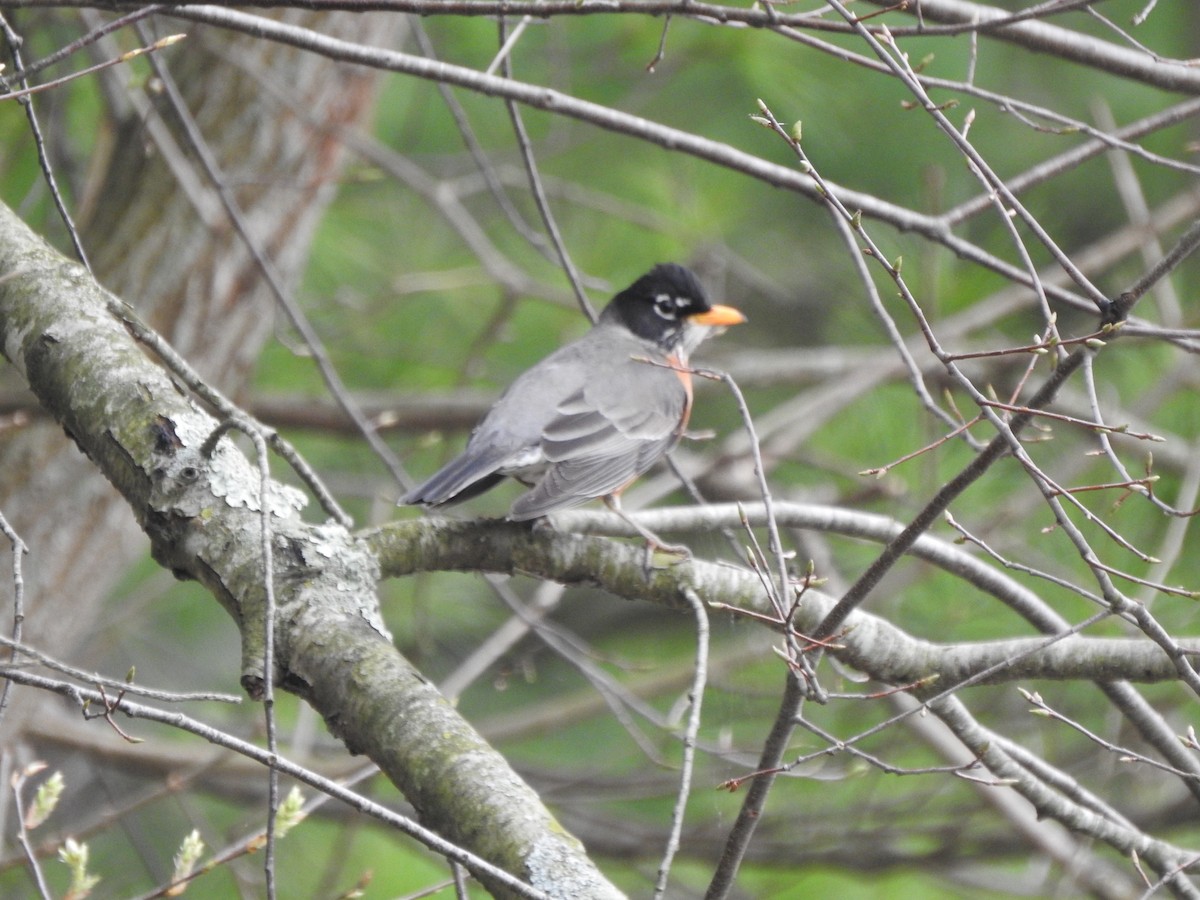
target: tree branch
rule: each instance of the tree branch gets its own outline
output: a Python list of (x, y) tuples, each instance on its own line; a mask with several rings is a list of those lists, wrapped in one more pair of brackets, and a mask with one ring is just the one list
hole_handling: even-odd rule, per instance
[[(572, 585), (594, 585), (624, 599), (640, 600), (679, 610), (688, 609), (683, 592), (693, 590), (712, 607), (746, 611), (776, 627), (775, 612), (756, 574), (744, 568), (694, 560), (644, 574), (642, 547), (624, 544), (497, 520), (458, 521), (423, 519), (394, 523), (362, 533), (363, 540), (378, 556), (384, 577), (399, 577), (427, 571), (477, 571), (522, 574)], [(827, 651), (882, 683), (902, 685), (933, 678), (941, 691), (968, 680), (974, 683), (1001, 683), (1025, 678), (1153, 681), (1178, 679), (1178, 671), (1169, 655), (1149, 640), (1088, 638), (1072, 635), (1069, 628), (1048, 636), (944, 645), (917, 639), (881, 618), (854, 610), (848, 613)], [(833, 597), (809, 589), (794, 616), (794, 626), (801, 639), (815, 631), (835, 605)], [(1189, 651), (1200, 649), (1200, 638), (1177, 642)]]
[[(244, 32), (314, 52), (330, 58), (462, 87), (485, 95), (512, 100), (548, 112), (584, 121), (606, 130), (628, 135), (673, 151), (683, 152), (823, 203), (823, 196), (812, 178), (785, 166), (776, 165), (732, 146), (537, 85), (488, 75), (470, 68), (328, 37), (315, 31), (219, 7), (189, 6), (172, 10), (174, 16)], [(915, 232), (949, 248), (956, 255), (979, 264), (1015, 282), (1029, 285), (1033, 283), (1025, 270), (987, 252), (971, 242), (952, 233), (940, 219), (900, 207), (866, 193), (835, 186), (841, 202), (869, 217), (884, 221), (901, 230)], [(1045, 293), (1065, 303), (1085, 309), (1091, 305), (1072, 291), (1046, 284)]]
[[(44, 244), (7, 208), (0, 206), (0, 339), (5, 354), (76, 443), (126, 499), (150, 541), (155, 559), (178, 575), (201, 581), (241, 627), (243, 646), (243, 684), (253, 696), (262, 689), (263, 593), (260, 510), (265, 504), (273, 516), (278, 617), (275, 624), (276, 684), (307, 699), (352, 752), (368, 754), (418, 809), (426, 823), (452, 841), (559, 898), (619, 897), (531, 790), (395, 649), (379, 618), (376, 592), (379, 567), (368, 546), (337, 525), (308, 526), (296, 514), (304, 501), (297, 491), (274, 484), (264, 499), (257, 471), (228, 438), (220, 440), (209, 459), (200, 449), (219, 424), (181, 394), (166, 373), (153, 365), (108, 307), (112, 299), (80, 269)], [(516, 896), (482, 872), (475, 872), (499, 896)]]

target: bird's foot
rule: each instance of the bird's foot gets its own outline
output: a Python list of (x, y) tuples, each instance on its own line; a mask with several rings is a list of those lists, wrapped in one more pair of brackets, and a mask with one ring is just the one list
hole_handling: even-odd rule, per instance
[(520, 520), (514, 520), (519, 524), (526, 526), (532, 533), (536, 534), (540, 532), (554, 532), (555, 530), (548, 517), (543, 516), (532, 519)]
[[(648, 536), (645, 545), (645, 553), (643, 563), (643, 571), (648, 579), (654, 570), (681, 564), (692, 559), (692, 552), (687, 546), (680, 544), (672, 544), (664, 542), (655, 536)], [(674, 557), (664, 565), (656, 564), (656, 554), (668, 555)]]
[(643, 570), (648, 578), (654, 569), (663, 567), (654, 565), (654, 555), (656, 551), (678, 557), (668, 565), (677, 565), (692, 558), (691, 549), (684, 545), (665, 542), (656, 534), (627, 515), (621, 507), (618, 495), (611, 495), (604, 498), (605, 504), (640, 535), (646, 542)]

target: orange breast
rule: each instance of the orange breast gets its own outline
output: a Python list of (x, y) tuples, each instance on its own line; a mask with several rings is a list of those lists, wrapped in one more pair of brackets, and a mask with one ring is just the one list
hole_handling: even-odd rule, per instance
[(683, 386), (685, 393), (685, 404), (676, 434), (682, 435), (686, 430), (690, 417), (693, 401), (693, 391), (692, 376), (685, 360), (674, 354), (669, 354), (667, 359)]

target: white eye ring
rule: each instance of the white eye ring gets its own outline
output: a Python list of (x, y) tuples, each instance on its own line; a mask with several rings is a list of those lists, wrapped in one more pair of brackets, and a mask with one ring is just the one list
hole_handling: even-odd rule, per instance
[(683, 298), (673, 297), (667, 294), (659, 294), (654, 299), (654, 308), (656, 313), (665, 319), (672, 320), (676, 320), (676, 310), (682, 307), (687, 301)]

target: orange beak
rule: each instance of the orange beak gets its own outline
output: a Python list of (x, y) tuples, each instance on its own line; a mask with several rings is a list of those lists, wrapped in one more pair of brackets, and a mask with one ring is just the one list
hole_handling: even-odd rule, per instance
[(734, 307), (720, 305), (714, 305), (707, 311), (690, 316), (688, 320), (702, 325), (711, 326), (729, 326), (743, 323), (747, 321), (746, 316)]

